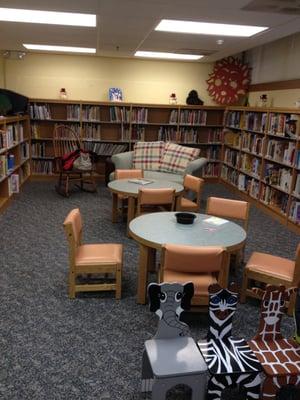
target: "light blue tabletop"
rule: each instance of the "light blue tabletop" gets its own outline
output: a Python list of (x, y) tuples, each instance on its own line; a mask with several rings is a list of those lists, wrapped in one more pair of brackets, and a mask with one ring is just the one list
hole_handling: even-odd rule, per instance
[(246, 232), (242, 227), (235, 223), (224, 219), (203, 214), (197, 214), (193, 224), (187, 225), (177, 223), (175, 212), (160, 212), (142, 215), (132, 220), (129, 225), (129, 229), (131, 236), (139, 242), (150, 247), (159, 248), (164, 244), (170, 243), (175, 244), (197, 246), (220, 246), (225, 247), (229, 250), (233, 250), (234, 247), (242, 245), (246, 238)]
[(158, 189), (159, 188), (170, 188), (175, 189), (176, 194), (180, 194), (184, 189), (182, 185), (178, 183), (169, 181), (159, 180), (152, 180), (151, 178), (151, 183), (144, 185), (130, 182), (130, 179), (119, 179), (121, 180), (116, 180), (109, 182), (108, 186), (112, 191), (117, 192), (128, 195), (134, 196), (136, 197), (140, 188)]

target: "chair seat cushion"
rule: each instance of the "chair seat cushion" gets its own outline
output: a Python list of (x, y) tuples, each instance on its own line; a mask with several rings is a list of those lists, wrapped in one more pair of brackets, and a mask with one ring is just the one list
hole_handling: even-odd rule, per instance
[(259, 273), (264, 273), (270, 275), (275, 278), (287, 280), (292, 282), (294, 273), (295, 263), (294, 261), (284, 258), (263, 253), (258, 252), (254, 252), (251, 256), (248, 262), (247, 261), (246, 269)]
[(145, 341), (145, 348), (155, 377), (163, 378), (193, 374), (204, 374), (207, 370), (205, 362), (193, 338), (189, 337), (177, 337), (179, 338), (165, 339), (153, 339)]
[(82, 245), (78, 248), (75, 260), (76, 265), (80, 266), (87, 265), (112, 264), (122, 264), (122, 244), (104, 244), (90, 244)]
[(191, 210), (198, 211), (198, 204), (184, 197), (182, 197), (180, 203), (180, 209), (183, 210)]
[(185, 283), (189, 281), (192, 281), (194, 285), (194, 296), (201, 296), (208, 297), (208, 287), (209, 285), (217, 283), (217, 280), (215, 276), (211, 274), (207, 274), (203, 273), (199, 274), (195, 273), (184, 273), (176, 271), (165, 269), (164, 272), (163, 282), (172, 282)]

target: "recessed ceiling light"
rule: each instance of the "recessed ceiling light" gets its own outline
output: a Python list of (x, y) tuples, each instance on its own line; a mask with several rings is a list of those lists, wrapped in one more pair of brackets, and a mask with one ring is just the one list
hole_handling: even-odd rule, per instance
[(44, 45), (33, 44), (23, 44), (23, 45), (26, 49), (33, 50), (53, 51), (62, 52), (67, 52), (86, 53), (96, 53), (96, 49), (94, 48), (77, 47), (65, 46)]
[(180, 54), (174, 53), (162, 52), (142, 51), (137, 51), (134, 55), (138, 57), (157, 58), (169, 59), (188, 60), (197, 60), (203, 57), (203, 55)]
[(197, 34), (214, 35), (225, 36), (248, 37), (252, 36), (269, 28), (267, 27), (240, 25), (226, 24), (214, 23), (198, 22), (188, 21), (172, 20), (162, 19), (155, 29), (157, 31), (162, 31), (184, 33)]
[(96, 27), (96, 15), (94, 14), (73, 13), (61, 12), (46, 11), (34, 10), (22, 9), (4, 8), (0, 8), (0, 21), (20, 22), (31, 23), (47, 24), (64, 25), (75, 26)]

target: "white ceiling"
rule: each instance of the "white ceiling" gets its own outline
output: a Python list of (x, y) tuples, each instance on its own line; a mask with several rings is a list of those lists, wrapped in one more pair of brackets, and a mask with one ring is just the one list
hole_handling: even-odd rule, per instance
[[(65, 27), (61, 26), (4, 22), (0, 22), (0, 50), (11, 50), (24, 51), (22, 43), (61, 45), (84, 47), (97, 47), (97, 56), (122, 57), (132, 57), (136, 50), (142, 50), (199, 54), (208, 54), (200, 62), (210, 62), (228, 56), (300, 31), (300, 0), (72, 0), (53, 0), (49, 1), (37, 0), (22, 1), (18, 0), (0, 0), (0, 7), (19, 8), (90, 13), (97, 13), (97, 28)], [(170, 33), (153, 31), (155, 27), (162, 18), (252, 25), (269, 26), (269, 30), (256, 35), (251, 38), (231, 38), (227, 37)], [(224, 44), (220, 46), (215, 42), (219, 39), (224, 39)]]

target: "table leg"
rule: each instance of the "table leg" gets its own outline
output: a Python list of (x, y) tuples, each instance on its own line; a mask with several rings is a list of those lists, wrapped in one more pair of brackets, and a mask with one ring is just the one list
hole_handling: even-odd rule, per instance
[(148, 248), (148, 264), (147, 268), (148, 272), (156, 272), (156, 249), (152, 248)]
[(180, 207), (182, 195), (181, 193), (180, 195), (176, 196), (175, 201), (175, 210), (173, 211), (180, 211)]
[(150, 248), (141, 244), (140, 244), (139, 248), (140, 248), (138, 272), (138, 280), (137, 299), (137, 303), (140, 304), (145, 304), (146, 302), (146, 291), (147, 285), (149, 258), (149, 252)]
[(129, 197), (128, 198), (128, 206), (127, 223), (127, 235), (130, 236), (129, 231), (129, 224), (135, 217), (135, 198), (131, 196)]
[(117, 222), (118, 208), (118, 195), (114, 193), (112, 193), (112, 223), (116, 223)]

